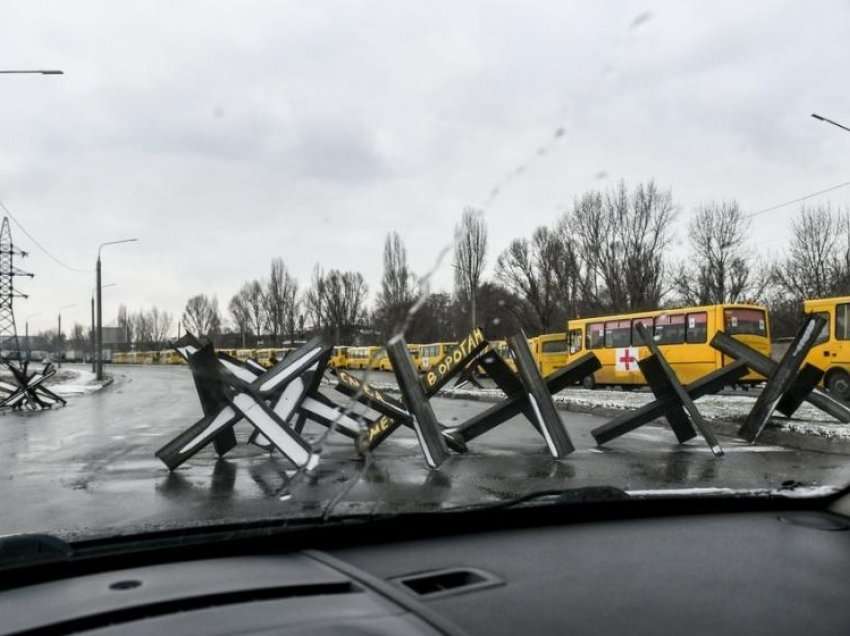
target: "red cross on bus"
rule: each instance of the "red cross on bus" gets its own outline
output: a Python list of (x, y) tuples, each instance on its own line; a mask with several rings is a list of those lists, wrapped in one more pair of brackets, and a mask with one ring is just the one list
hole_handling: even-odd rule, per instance
[(630, 349), (626, 348), (623, 354), (618, 361), (624, 364), (625, 370), (628, 371), (630, 370), (630, 364), (637, 361), (636, 357), (632, 356)]

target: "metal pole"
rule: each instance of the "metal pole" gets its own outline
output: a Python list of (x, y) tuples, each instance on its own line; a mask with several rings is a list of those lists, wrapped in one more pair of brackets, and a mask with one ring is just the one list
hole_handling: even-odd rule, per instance
[(101, 279), (101, 261), (99, 253), (96, 265), (96, 286), (97, 306), (96, 317), (97, 321), (96, 332), (97, 349), (96, 354), (96, 376), (97, 380), (103, 380), (103, 371), (102, 348), (103, 344), (102, 339), (102, 314)]
[(62, 356), (63, 351), (62, 348), (62, 344), (61, 340), (62, 336), (61, 323), (61, 312), (59, 312), (58, 315), (57, 346), (57, 368), (61, 368)]
[(91, 355), (92, 373), (96, 372), (96, 368), (95, 355), (96, 351), (95, 334), (95, 302), (94, 293), (92, 293), (91, 300), (91, 328), (90, 332), (91, 350)]
[(26, 357), (27, 362), (29, 362), (31, 358), (31, 349), (28, 332), (28, 321), (26, 321), (25, 324), (25, 338), (27, 345), (27, 359)]

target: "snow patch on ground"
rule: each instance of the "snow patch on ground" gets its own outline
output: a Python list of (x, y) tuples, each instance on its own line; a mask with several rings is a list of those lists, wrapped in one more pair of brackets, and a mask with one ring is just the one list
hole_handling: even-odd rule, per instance
[[(653, 401), (655, 397), (647, 391), (592, 390), (575, 387), (567, 389), (553, 396), (556, 406), (569, 410), (628, 410), (638, 408)], [(791, 420), (776, 413), (769, 424), (772, 429), (827, 439), (850, 441), (850, 425), (839, 422), (810, 404), (803, 402)], [(729, 422), (743, 422), (755, 403), (757, 396), (719, 394), (703, 396), (695, 402), (700, 412), (706, 419)], [(439, 391), (440, 397), (497, 402), (505, 397), (499, 389), (482, 389), (450, 388)], [(373, 386), (389, 392), (398, 392), (397, 385), (382, 383)]]
[(89, 394), (98, 391), (106, 385), (106, 381), (97, 381), (96, 374), (88, 370), (76, 369), (63, 369), (63, 376), (60, 382), (48, 385), (51, 391), (61, 396), (82, 395)]

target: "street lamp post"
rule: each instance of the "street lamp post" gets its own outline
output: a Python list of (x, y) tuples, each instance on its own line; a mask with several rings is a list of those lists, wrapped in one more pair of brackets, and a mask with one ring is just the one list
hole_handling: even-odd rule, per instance
[(31, 346), (29, 338), (28, 326), (28, 322), (30, 318), (34, 317), (40, 314), (40, 312), (36, 312), (27, 316), (25, 319), (25, 337), (27, 349), (27, 357), (26, 359), (27, 363), (31, 361)]
[[(91, 321), (90, 336), (91, 358), (92, 372), (96, 373), (96, 334), (95, 311), (95, 289), (92, 287), (91, 296)], [(115, 286), (118, 284), (116, 283), (111, 283), (102, 285), (102, 289)]]
[(103, 363), (102, 356), (103, 352), (102, 323), (101, 280), (101, 252), (102, 248), (109, 245), (114, 245), (139, 241), (137, 238), (132, 238), (106, 242), (99, 245), (96, 266), (96, 279), (97, 309), (96, 313), (97, 321), (97, 357), (96, 376), (99, 381), (103, 379)]
[(76, 307), (76, 304), (71, 304), (59, 308), (58, 313), (57, 345), (57, 367), (61, 368), (62, 357), (64, 353), (62, 343), (61, 310), (69, 308)]

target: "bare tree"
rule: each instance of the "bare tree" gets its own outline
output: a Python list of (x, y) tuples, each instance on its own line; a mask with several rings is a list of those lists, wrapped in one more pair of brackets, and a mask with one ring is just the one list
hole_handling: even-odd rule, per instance
[(455, 287), (457, 296), (469, 302), (470, 310), (470, 321), (472, 329), (477, 326), (477, 296), (486, 261), (487, 239), (487, 230), (485, 221), (482, 213), (469, 207), (464, 210), (460, 223), (456, 228), (455, 235), (454, 265)]
[(741, 302), (755, 299), (763, 293), (767, 278), (759, 276), (753, 265), (753, 252), (746, 242), (749, 224), (735, 201), (713, 202), (700, 208), (689, 225), (689, 240), (691, 255), (687, 263), (681, 266), (674, 282), (679, 297), (687, 304), (697, 305)]
[(305, 321), (309, 320), (313, 328), (317, 331), (321, 332), (325, 326), (324, 317), (325, 294), (324, 285), (324, 275), (318, 263), (314, 267), (310, 288), (305, 293), (302, 300), (305, 312)]
[(241, 335), (242, 347), (246, 347), (246, 334), (250, 332), (251, 328), (251, 313), (247, 295), (248, 287), (251, 285), (247, 282), (231, 299), (228, 305), (228, 309), (235, 327)]
[(576, 202), (572, 215), (566, 221), (579, 243), (578, 252), (589, 272), (583, 283), (585, 302), (596, 308), (617, 311), (640, 310), (658, 307), (663, 295), (667, 261), (665, 252), (671, 239), (671, 223), (675, 216), (671, 192), (659, 190), (652, 180), (645, 185), (641, 183), (629, 194), (623, 181), (605, 195), (589, 192)]
[(265, 292), (265, 306), (268, 323), (275, 341), (289, 329), (290, 333), (294, 332), (294, 315), (296, 311), (296, 300), (298, 284), (296, 279), (288, 272), (282, 258), (274, 258), (271, 263), (270, 273)]
[(241, 291), (244, 295), (246, 305), (248, 310), (249, 324), (249, 331), (252, 331), (256, 336), (261, 336), (268, 326), (268, 313), (266, 307), (266, 298), (265, 285), (258, 280), (254, 280), (244, 284)]
[(407, 259), (407, 253), (399, 235), (395, 232), (390, 232), (386, 237), (383, 256), (384, 266), (380, 292), (377, 297), (374, 321), (385, 338), (399, 328), (415, 298), (414, 277), (408, 266)]
[(167, 343), (169, 339), (169, 334), (173, 325), (173, 316), (168, 312), (160, 309), (154, 305), (148, 313), (148, 320), (150, 325), (151, 341), (158, 349), (163, 348)]
[(535, 230), (531, 241), (524, 239), (514, 239), (506, 250), (498, 257), (496, 274), (498, 279), (513, 293), (520, 297), (531, 309), (534, 322), (530, 327), (537, 332), (549, 331), (555, 324), (557, 318), (563, 319), (563, 299), (558, 273), (559, 268), (564, 268), (563, 261), (567, 260), (566, 246), (557, 233), (551, 231), (542, 225)]
[(850, 293), (850, 253), (848, 225), (850, 221), (847, 213), (835, 212), (827, 205), (814, 208), (802, 208), (799, 216), (792, 224), (792, 238), (786, 259), (774, 267), (774, 281), (784, 293), (799, 301), (806, 298), (816, 298)]
[(359, 272), (332, 270), (325, 275), (317, 268), (314, 273), (314, 281), (305, 301), (305, 305), (314, 318), (314, 324), (319, 329), (330, 331), (336, 343), (351, 342), (356, 331), (362, 326), (366, 316), (365, 305), (368, 289), (363, 277)]
[(131, 314), (133, 326), (134, 342), (139, 345), (147, 345), (153, 342), (153, 334), (152, 327), (149, 315), (143, 309)]
[(81, 324), (74, 322), (69, 339), (70, 344), (75, 349), (84, 349), (88, 347), (87, 333), (85, 328)]
[(186, 330), (198, 336), (213, 336), (219, 333), (221, 325), (221, 318), (218, 307), (218, 302), (215, 296), (209, 297), (204, 294), (198, 294), (187, 301), (181, 320)]
[(128, 312), (126, 305), (122, 304), (118, 308), (117, 325), (122, 328), (126, 343), (133, 342), (133, 337), (134, 335), (132, 331), (133, 327), (132, 323), (132, 319)]

